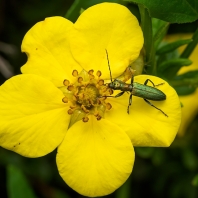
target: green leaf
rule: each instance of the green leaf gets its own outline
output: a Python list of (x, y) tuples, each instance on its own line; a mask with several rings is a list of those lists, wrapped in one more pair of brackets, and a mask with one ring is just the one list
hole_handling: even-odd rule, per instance
[(192, 183), (193, 186), (198, 186), (198, 174), (193, 178)]
[(135, 149), (136, 154), (141, 157), (144, 158), (150, 158), (153, 154), (155, 150), (154, 148), (150, 147), (145, 148), (137, 147)]
[(191, 43), (190, 42), (182, 53), (180, 57), (183, 58), (188, 58), (191, 54), (197, 45), (198, 43), (198, 27), (194, 34), (192, 38), (193, 41)]
[(144, 40), (144, 47), (146, 55), (146, 64), (147, 62), (150, 66), (147, 72), (151, 74), (151, 73), (154, 74), (155, 72), (155, 56), (154, 58), (155, 52), (153, 44), (152, 26), (152, 21), (150, 16), (149, 15), (148, 11), (143, 5), (139, 5), (139, 9), (141, 18), (141, 27), (143, 32)]
[(179, 75), (175, 77), (174, 78), (170, 83), (175, 89), (177, 91), (178, 95), (187, 95), (191, 94), (197, 89), (198, 85), (198, 70), (193, 70), (195, 71), (190, 71), (183, 74)]
[(131, 1), (136, 3), (141, 4), (148, 8), (150, 13), (151, 17), (158, 18), (165, 21), (173, 23), (183, 23), (192, 22), (198, 19), (198, 1), (194, 0), (184, 0), (180, 1), (172, 0), (153, 0), (155, 1), (149, 0), (124, 0), (132, 2)]
[(159, 55), (171, 52), (175, 50), (179, 47), (181, 46), (189, 43), (192, 42), (192, 39), (187, 39), (183, 40), (180, 40), (167, 44), (163, 46), (157, 50), (156, 54)]
[(160, 20), (161, 19), (152, 18), (152, 25), (153, 35), (153, 39), (155, 48), (156, 50), (158, 46), (166, 34), (169, 27), (169, 25), (170, 23)]
[(33, 191), (27, 181), (27, 180), (24, 175), (21, 171), (21, 170), (16, 167), (12, 165), (9, 165), (7, 168), (7, 185), (8, 197), (11, 198), (36, 198), (36, 197), (33, 192)]
[(198, 78), (198, 70), (192, 70), (194, 71), (190, 71), (183, 74), (181, 74), (175, 77), (175, 79), (180, 80), (178, 79), (183, 80), (189, 78), (190, 79), (194, 78)]
[(169, 78), (169, 79), (174, 77), (181, 67), (186, 66), (188, 66), (192, 64), (192, 61), (188, 59), (176, 58), (178, 59), (174, 59), (168, 60), (164, 62), (159, 66), (158, 71), (160, 76), (163, 76)]
[(193, 149), (187, 148), (185, 149), (184, 149), (182, 153), (183, 163), (186, 168), (190, 170), (196, 170), (197, 168), (198, 163), (198, 159), (196, 153)]
[(195, 92), (196, 88), (197, 87), (192, 87), (188, 85), (185, 85), (181, 86), (177, 86), (175, 87), (174, 85), (174, 88), (176, 91), (178, 95), (182, 96), (191, 94)]

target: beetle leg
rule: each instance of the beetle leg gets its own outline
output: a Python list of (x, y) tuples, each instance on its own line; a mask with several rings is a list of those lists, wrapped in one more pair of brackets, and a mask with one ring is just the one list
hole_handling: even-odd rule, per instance
[(133, 74), (132, 73), (131, 80), (131, 84), (133, 84), (134, 78)]
[(127, 110), (128, 115), (129, 113), (129, 107), (131, 106), (132, 102), (132, 91), (129, 98), (129, 104)]
[(121, 92), (114, 96), (102, 96), (105, 97), (112, 97), (116, 98), (121, 96), (126, 92), (124, 91), (122, 92)]
[(116, 98), (122, 96), (125, 92), (123, 92), (125, 91), (121, 92), (114, 96), (112, 96)]
[(147, 85), (149, 81), (150, 82), (151, 82), (154, 88), (155, 86), (155, 84), (149, 79), (147, 79), (144, 83), (144, 85)]
[(151, 106), (162, 112), (167, 118), (169, 116), (166, 114), (160, 109), (155, 106), (149, 101), (146, 99), (143, 100), (146, 102)]
[(149, 79), (147, 79), (144, 83), (144, 85), (147, 85), (149, 81), (150, 82), (151, 82), (153, 86), (153, 87), (163, 85), (165, 83), (161, 83), (156, 85)]

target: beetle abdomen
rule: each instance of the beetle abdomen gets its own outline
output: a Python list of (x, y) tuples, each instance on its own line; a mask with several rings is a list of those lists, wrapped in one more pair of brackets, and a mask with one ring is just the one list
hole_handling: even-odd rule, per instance
[(133, 83), (133, 87), (132, 94), (139, 97), (146, 99), (155, 101), (159, 101), (166, 100), (166, 95), (160, 90), (154, 87), (149, 86), (137, 83)]

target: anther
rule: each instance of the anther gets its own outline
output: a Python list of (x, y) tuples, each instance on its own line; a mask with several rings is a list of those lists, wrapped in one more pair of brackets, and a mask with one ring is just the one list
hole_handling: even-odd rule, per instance
[(67, 111), (69, 115), (72, 115), (73, 114), (73, 110), (71, 109), (70, 109)]
[(80, 78), (79, 76), (78, 81), (80, 84), (83, 80), (83, 78), (81, 77)]
[(75, 77), (79, 76), (78, 75), (78, 71), (77, 70), (73, 70), (72, 75)]
[(102, 75), (101, 71), (97, 71), (96, 75), (99, 77)]
[(109, 94), (112, 95), (113, 94), (113, 90), (111, 89), (109, 89)]
[(112, 107), (113, 106), (109, 103), (108, 104), (107, 102), (106, 107), (109, 111)]
[(64, 85), (67, 86), (71, 83), (69, 81), (65, 79), (63, 82)]
[(96, 77), (94, 75), (90, 74), (89, 76), (90, 80), (94, 79)]
[(96, 120), (101, 120), (102, 117), (98, 114), (96, 118), (98, 119)]
[(89, 109), (88, 111), (84, 105), (81, 105), (82, 110), (86, 113), (89, 113)]
[(61, 100), (65, 103), (68, 103), (68, 99), (69, 98), (65, 97)]
[(94, 70), (92, 69), (93, 70), (89, 70), (88, 73), (89, 75), (93, 75)]
[(98, 83), (100, 86), (104, 85), (104, 79), (103, 81), (102, 79), (98, 81)]
[(71, 91), (75, 88), (74, 87), (73, 85), (69, 85), (67, 89), (70, 91)]
[(84, 117), (82, 118), (83, 122), (88, 122), (89, 118), (88, 117)]

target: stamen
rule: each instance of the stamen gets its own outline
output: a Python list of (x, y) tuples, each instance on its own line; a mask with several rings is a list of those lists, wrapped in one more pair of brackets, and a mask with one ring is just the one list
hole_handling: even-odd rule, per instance
[(70, 84), (69, 80), (66, 80), (66, 78), (63, 82), (64, 85), (67, 86)]
[[(107, 96), (111, 95), (113, 94), (113, 90), (106, 85), (104, 84), (104, 80), (99, 78), (103, 75), (101, 71), (97, 71), (95, 76), (94, 74), (94, 70), (90, 70), (89, 72), (83, 70), (79, 74), (77, 70), (73, 70), (72, 75), (76, 78), (76, 82), (72, 83), (70, 83), (70, 81), (66, 79), (63, 82), (63, 90), (61, 87), (61, 90), (63, 93), (65, 97), (61, 98), (64, 103), (69, 103), (70, 108), (69, 106), (67, 113), (72, 116), (71, 117), (72, 122), (71, 120), (72, 125), (76, 122), (82, 119), (83, 122), (88, 122), (90, 114), (95, 116), (97, 120), (101, 120), (104, 116), (105, 115), (105, 111), (110, 110), (113, 106), (109, 103), (107, 103)], [(81, 116), (76, 116), (79, 115)]]
[(103, 81), (102, 79), (98, 81), (98, 83), (100, 86), (104, 85), (104, 79)]
[(109, 89), (109, 94), (112, 95), (113, 94), (113, 90), (111, 89)]
[(94, 75), (90, 74), (89, 76), (90, 80), (94, 79), (96, 77)]
[(88, 73), (89, 75), (93, 75), (94, 70), (92, 69), (93, 70), (89, 70)]
[(106, 107), (109, 111), (112, 107), (113, 106), (109, 103), (108, 104), (107, 102)]
[(73, 70), (72, 75), (75, 77), (79, 76), (78, 75), (78, 71), (77, 70)]
[(71, 91), (75, 88), (74, 87), (73, 85), (69, 85), (67, 89), (70, 91)]
[(97, 71), (96, 75), (99, 77), (102, 75), (101, 71)]
[(65, 97), (61, 100), (65, 103), (68, 103), (68, 99), (69, 98)]
[(89, 109), (88, 111), (84, 105), (81, 105), (82, 110), (86, 113), (89, 113)]
[(73, 114), (73, 110), (71, 109), (70, 109), (67, 111), (69, 115), (72, 115)]
[(82, 77), (78, 77), (78, 81), (80, 84), (83, 80), (83, 78)]
[(98, 119), (96, 120), (101, 120), (102, 117), (98, 114), (96, 118)]
[(83, 122), (88, 122), (89, 118), (87, 117), (83, 117), (82, 121), (83, 119)]

